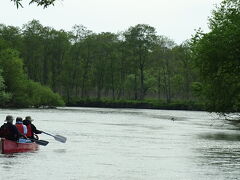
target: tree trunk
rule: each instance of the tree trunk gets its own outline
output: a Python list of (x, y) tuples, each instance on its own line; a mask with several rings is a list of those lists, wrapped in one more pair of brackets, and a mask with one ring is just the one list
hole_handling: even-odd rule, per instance
[(160, 73), (160, 68), (158, 71), (158, 86), (157, 84), (158, 88), (158, 100), (162, 99), (161, 98), (161, 80), (160, 76), (161, 78)]
[(138, 91), (137, 86), (137, 75), (135, 72), (134, 81), (134, 100), (137, 100), (138, 98), (138, 94), (137, 89)]

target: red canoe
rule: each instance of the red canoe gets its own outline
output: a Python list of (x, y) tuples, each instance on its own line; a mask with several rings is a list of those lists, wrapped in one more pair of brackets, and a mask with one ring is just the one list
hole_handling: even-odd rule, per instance
[(13, 141), (2, 138), (0, 144), (0, 153), (9, 154), (13, 153), (28, 152), (34, 151), (38, 149), (38, 144), (34, 143), (35, 142), (31, 143), (20, 143)]

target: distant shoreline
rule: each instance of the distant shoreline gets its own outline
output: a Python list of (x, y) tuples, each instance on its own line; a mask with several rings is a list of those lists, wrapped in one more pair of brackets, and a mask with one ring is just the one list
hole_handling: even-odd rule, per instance
[(157, 100), (148, 101), (124, 100), (78, 100), (80, 101), (71, 102), (66, 104), (67, 107), (87, 107), (106, 108), (125, 108), (144, 109), (152, 109), (171, 110), (180, 110), (199, 111), (205, 111), (204, 106), (201, 104), (193, 102), (177, 102), (167, 103), (156, 101)]
[[(143, 101), (137, 100), (112, 100), (106, 99), (102, 100), (92, 99), (87, 99), (85, 100), (78, 100), (73, 102), (66, 103), (66, 105), (61, 107), (82, 107), (103, 108), (123, 108), (144, 109), (149, 109), (170, 110), (178, 110), (199, 111), (206, 111), (203, 104), (198, 103), (189, 101), (184, 101), (174, 102), (168, 103), (156, 100), (141, 100)], [(43, 106), (22, 107), (13, 107), (9, 106), (1, 107), (0, 108), (5, 109), (24, 109), (28, 108), (47, 109), (55, 109), (58, 107), (54, 106), (42, 105)]]

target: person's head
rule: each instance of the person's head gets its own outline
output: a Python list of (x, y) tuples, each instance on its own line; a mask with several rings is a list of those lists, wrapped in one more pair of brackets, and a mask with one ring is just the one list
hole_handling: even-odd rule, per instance
[(32, 122), (34, 120), (30, 117), (32, 116), (26, 116), (25, 119), (26, 120), (30, 122)]
[(24, 120), (20, 117), (17, 117), (16, 120), (16, 122), (22, 122)]
[(11, 123), (13, 123), (13, 116), (9, 115), (7, 115), (5, 121)]

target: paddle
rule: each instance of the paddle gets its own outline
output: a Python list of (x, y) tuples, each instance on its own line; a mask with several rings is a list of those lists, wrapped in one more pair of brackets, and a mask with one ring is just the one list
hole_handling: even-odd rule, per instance
[(29, 138), (31, 140), (37, 144), (44, 146), (46, 146), (49, 142), (44, 140), (40, 140)]
[(55, 140), (60, 142), (65, 143), (67, 139), (67, 138), (60, 135), (53, 135), (43, 131), (41, 132), (43, 133), (50, 136), (54, 137)]

